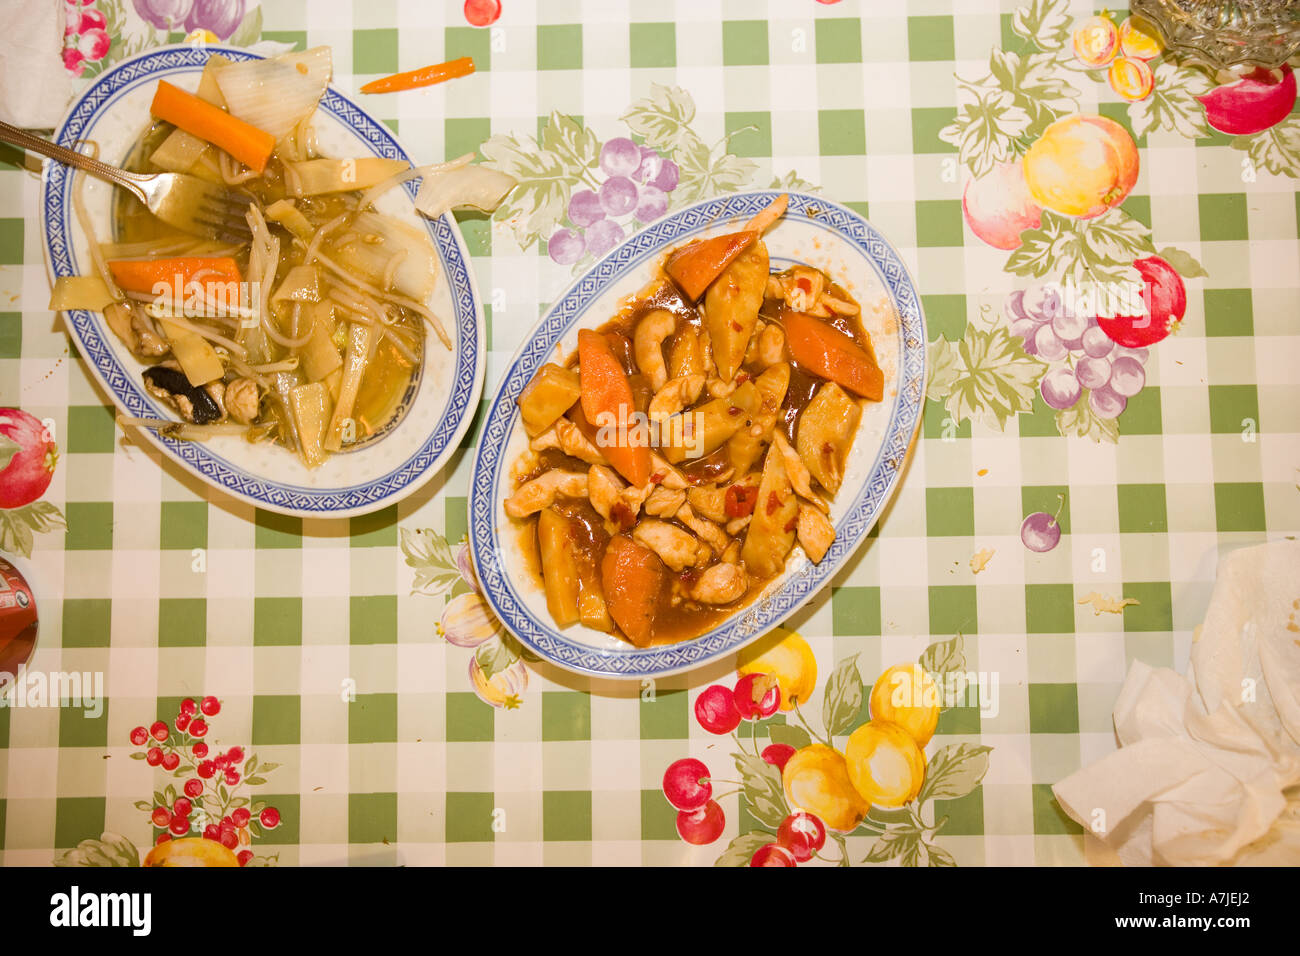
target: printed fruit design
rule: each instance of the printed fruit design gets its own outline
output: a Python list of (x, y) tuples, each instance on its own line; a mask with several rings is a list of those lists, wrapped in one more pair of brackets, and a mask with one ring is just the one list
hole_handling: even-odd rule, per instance
[(174, 839), (158, 844), (149, 851), (141, 865), (147, 867), (238, 867), (242, 865), (234, 853), (226, 847), (209, 839), (194, 837), (188, 837), (181, 839)]
[[(1185, 314), (1187, 302), (1185, 286), (1179, 273), (1165, 260), (1157, 255), (1137, 260), (1133, 264), (1145, 284), (1144, 299), (1147, 315), (1119, 315), (1111, 317), (1098, 317), (1097, 322), (1106, 335), (1119, 345), (1129, 349), (1141, 349), (1161, 341), (1177, 328)], [(1119, 389), (1121, 395), (1129, 394), (1124, 390)], [(1129, 388), (1133, 382), (1124, 382)]]
[(896, 724), (873, 718), (870, 722), (857, 728), (849, 738), (844, 755), (848, 776), (854, 789), (866, 803), (888, 808), (900, 807), (916, 798), (924, 780), (926, 763), (924, 754), (906, 730)]
[(266, 783), (265, 776), (279, 765), (261, 761), (238, 745), (217, 753), (203, 738), (210, 734), (210, 721), (221, 713), (221, 701), (213, 695), (197, 700), (184, 698), (171, 725), (159, 719), (148, 727), (138, 726), (129, 733), (129, 740), (138, 749), (131, 756), (185, 779), (179, 795), (173, 783), (155, 793), (153, 802), (137, 801), (136, 808), (147, 813), (156, 832), (155, 845), (145, 859), (144, 866), (246, 866), (257, 858), (250, 845), (281, 824), (280, 810), (261, 801), (254, 802), (238, 793), (239, 785), (259, 786)]
[(604, 143), (599, 154), (599, 167), (606, 176), (603, 182), (589, 181), (589, 188), (572, 192), (567, 209), (567, 218), (574, 228), (560, 228), (548, 240), (548, 252), (552, 260), (561, 265), (573, 265), (585, 256), (598, 258), (608, 252), (639, 224), (646, 224), (667, 212), (669, 195), (677, 186), (680, 177), (677, 165), (654, 149), (638, 145), (628, 137), (616, 137)]
[(1065, 500), (1063, 495), (1058, 495), (1058, 507), (1056, 513), (1037, 512), (1029, 514), (1022, 522), (1020, 533), (1021, 541), (1027, 549), (1036, 553), (1045, 553), (1054, 549), (1060, 541), (1062, 531), (1058, 520)]
[(853, 785), (845, 755), (825, 744), (812, 744), (795, 752), (786, 764), (782, 774), (783, 787), (790, 805), (815, 815), (830, 829), (845, 832), (855, 830), (870, 809), (870, 804)]
[[(1144, 366), (1150, 352), (1144, 347), (1119, 345), (1113, 338), (1125, 329), (1151, 335), (1154, 342), (1165, 336), (1154, 334), (1155, 321), (1147, 325), (1145, 317), (1104, 318), (1087, 314), (1067, 301), (1059, 285), (1040, 283), (1009, 295), (1004, 306), (1012, 334), (1021, 337), (1025, 352), (1050, 363), (1038, 386), (1045, 405), (1055, 410), (1071, 409), (1086, 398), (1090, 412), (1103, 421), (1116, 418), (1125, 410), (1128, 401), (1145, 386)], [(1151, 269), (1150, 260), (1138, 260), (1146, 264), (1137, 270)], [(1176, 304), (1170, 295), (1168, 305)]]
[(999, 163), (983, 177), (969, 181), (964, 191), (962, 204), (964, 216), (970, 228), (981, 240), (998, 249), (1013, 250), (1022, 244), (1021, 231), (1039, 228), (1041, 221), (1041, 209), (1032, 199), (1025, 180), (1022, 164), (1018, 162)]
[(0, 408), (0, 508), (9, 509), (18, 508), (29, 504), (42, 496), (50, 484), (58, 459), (57, 448), (43, 423), (28, 413), (16, 408)]
[(136, 12), (156, 29), (189, 33), (201, 30), (211, 32), (220, 40), (227, 40), (233, 35), (244, 18), (245, 10), (245, 0), (132, 0)]
[(725, 828), (725, 815), (718, 803), (712, 799), (713, 789), (708, 767), (699, 759), (687, 758), (672, 763), (666, 770), (662, 782), (663, 793), (670, 804), (678, 810), (676, 825), (679, 835), (684, 841), (693, 845), (705, 845), (716, 841)]
[(1108, 16), (1092, 16), (1082, 21), (1075, 29), (1072, 36), (1072, 44), (1075, 56), (1084, 65), (1091, 68), (1099, 68), (1111, 62), (1114, 58), (1120, 43), (1119, 33), (1113, 21)]
[(1297, 99), (1297, 84), (1291, 65), (1285, 65), (1279, 70), (1256, 69), (1235, 82), (1219, 86), (1198, 98), (1204, 107), (1207, 122), (1215, 129), (1231, 135), (1251, 135), (1271, 128), (1289, 115)]
[(1120, 57), (1113, 62), (1108, 71), (1108, 80), (1113, 90), (1128, 101), (1137, 101), (1146, 98), (1154, 90), (1155, 80), (1153, 72), (1147, 62), (1134, 57)]
[(1139, 16), (1131, 15), (1119, 27), (1119, 40), (1123, 55), (1145, 61), (1153, 59), (1162, 52), (1163, 46), (1155, 28), (1150, 22)]
[(489, 26), (497, 21), (501, 14), (501, 3), (497, 0), (466, 0), (463, 11), (466, 20), (471, 26), (480, 27)]
[(777, 627), (770, 634), (741, 651), (738, 656), (737, 673), (742, 677), (757, 674), (765, 674), (774, 677), (780, 690), (780, 710), (789, 711), (809, 700), (815, 688), (817, 680), (817, 666), (813, 651), (805, 639), (796, 632)]
[(873, 686), (869, 700), (870, 712), (873, 721), (888, 721), (903, 729), (914, 741), (917, 746), (923, 748), (933, 736), (939, 718), (941, 701), (938, 689), (931, 675), (917, 663), (894, 665), (882, 673)]
[(1024, 174), (1030, 195), (1039, 206), (1067, 215), (1085, 219), (1100, 215), (1123, 201), (1136, 183), (1139, 170), (1139, 154), (1132, 138), (1120, 123), (1100, 115), (1075, 114), (1053, 122), (1031, 146), (1024, 156)]

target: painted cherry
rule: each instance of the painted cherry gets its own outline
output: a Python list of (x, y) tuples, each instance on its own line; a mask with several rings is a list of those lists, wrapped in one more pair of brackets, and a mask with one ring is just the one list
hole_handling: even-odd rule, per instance
[(206, 735), (208, 731), (208, 724), (201, 719), (194, 719), (189, 724), (188, 731), (191, 736), (200, 738)]
[(703, 691), (695, 702), (694, 709), (698, 721), (703, 728), (711, 733), (720, 735), (732, 733), (741, 721), (741, 715), (736, 707), (734, 694), (732, 690), (722, 685), (712, 685)]
[(501, 14), (501, 3), (497, 0), (466, 0), (463, 10), (465, 18), (470, 25), (477, 27), (484, 27), (495, 23)]
[(208, 824), (203, 831), (203, 838), (211, 840), (215, 842), (220, 842), (220, 828), (214, 824)]
[(154, 825), (159, 828), (164, 828), (168, 827), (171, 821), (172, 815), (165, 807), (156, 807), (151, 814), (151, 820)]
[(717, 801), (709, 800), (693, 811), (680, 811), (677, 815), (676, 825), (679, 835), (684, 841), (693, 845), (704, 845), (717, 841), (725, 828), (725, 814)]
[(240, 867), (245, 867), (254, 857), (252, 850), (244, 850), (237, 854), (237, 860)]
[(227, 770), (225, 774), (225, 783), (231, 787), (237, 786), (241, 778), (239, 772), (232, 770)]
[(807, 861), (825, 845), (826, 831), (824, 824), (817, 816), (803, 811), (797, 811), (786, 818), (778, 828), (777, 839), (778, 844), (787, 849), (797, 862)]
[(212, 761), (205, 760), (198, 763), (197, 772), (200, 777), (204, 779), (208, 779), (215, 775), (216, 767)]
[(761, 753), (762, 759), (782, 771), (790, 758), (795, 754), (796, 750), (792, 745), (775, 743), (766, 747)]
[(163, 761), (163, 753), (160, 748), (154, 747), (149, 749), (146, 755), (146, 761), (149, 766), (159, 766)]
[(197, 798), (203, 793), (203, 785), (201, 781), (197, 779), (189, 779), (184, 786), (184, 791), (190, 798)]
[(183, 713), (178, 715), (174, 723), (177, 731), (181, 733), (185, 732), (191, 723), (191, 717)]
[(754, 867), (794, 867), (798, 864), (794, 857), (788, 850), (776, 843), (771, 843), (761, 847), (753, 854), (749, 866)]
[(748, 720), (768, 717), (775, 713), (779, 707), (781, 698), (779, 685), (771, 675), (752, 673), (741, 678), (735, 686), (733, 697), (735, 706), (741, 717)]
[(209, 717), (215, 716), (220, 712), (221, 706), (219, 700), (214, 696), (207, 696), (202, 699), (200, 706), (202, 713)]
[(712, 784), (708, 781), (709, 771), (707, 767), (702, 761), (692, 758), (683, 758), (671, 764), (665, 772), (663, 779), (663, 791), (670, 804), (679, 810), (695, 811), (708, 802), (712, 794)]
[(165, 831), (156, 838), (155, 845), (160, 845), (167, 841), (171, 840), (172, 836), (170, 832)]
[(169, 730), (167, 724), (162, 721), (155, 721), (150, 728), (150, 735), (159, 742), (163, 742), (167, 740), (169, 736)]
[(208, 744), (201, 742), (193, 744), (192, 751), (194, 757), (201, 759), (207, 757), (209, 750)]
[(185, 715), (192, 718), (197, 713), (197, 703), (191, 698), (186, 698), (181, 703), (179, 710), (180, 714)]
[(266, 807), (261, 812), (259, 816), (259, 820), (262, 826), (267, 829), (274, 829), (279, 825), (281, 817), (279, 811), (274, 807)]
[(162, 756), (161, 765), (164, 770), (173, 771), (179, 766), (180, 760), (179, 755), (175, 753), (169, 753)]
[(246, 808), (241, 807), (234, 810), (230, 815), (232, 823), (237, 827), (242, 829), (247, 826), (251, 818), (251, 812)]
[(131, 731), (130, 738), (132, 744), (136, 746), (142, 746), (149, 740), (149, 732), (142, 726), (138, 726)]
[(244, 753), (241, 747), (236, 746), (231, 748), (230, 748), (226, 755), (232, 764), (241, 764), (244, 758)]
[(193, 806), (191, 800), (185, 797), (180, 797), (175, 802), (173, 809), (175, 814), (183, 817), (187, 817), (191, 814)]
[(236, 830), (232, 827), (225, 827), (223, 826), (220, 831), (219, 841), (224, 846), (232, 850), (236, 849), (239, 844), (238, 836)]
[(190, 830), (191, 825), (188, 817), (177, 814), (172, 816), (169, 826), (170, 832), (177, 836), (182, 836)]

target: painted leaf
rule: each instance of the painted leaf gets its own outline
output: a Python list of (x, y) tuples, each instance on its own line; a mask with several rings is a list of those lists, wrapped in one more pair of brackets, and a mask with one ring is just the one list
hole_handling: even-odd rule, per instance
[(768, 188), (774, 189), (798, 191), (808, 193), (821, 193), (821, 187), (813, 184), (801, 178), (792, 170), (783, 176), (774, 177)]
[(717, 859), (713, 865), (721, 867), (747, 867), (754, 853), (761, 847), (773, 842), (775, 838), (772, 834), (762, 831), (753, 831), (739, 835), (733, 839), (724, 852)]
[(789, 813), (785, 799), (780, 771), (756, 755), (737, 753), (732, 755), (744, 789), (744, 795), (749, 814), (758, 822), (775, 831)]
[(1135, 136), (1140, 137), (1155, 129), (1164, 129), (1189, 139), (1204, 138), (1211, 135), (1201, 103), (1195, 98), (1209, 91), (1214, 83), (1200, 70), (1163, 61), (1154, 70), (1155, 87), (1146, 98), (1129, 103), (1128, 114)]
[(620, 118), (633, 132), (642, 136), (647, 146), (665, 153), (674, 152), (685, 138), (696, 137), (689, 126), (695, 115), (695, 106), (691, 95), (683, 88), (651, 84), (649, 96), (632, 104)]
[(1069, 84), (1057, 58), (1050, 53), (1020, 54), (994, 47), (990, 57), (990, 73), (1001, 88), (1014, 94), (1016, 103), (1029, 117), (1029, 122), (1022, 135), (1028, 139), (1034, 139), (1053, 121), (1078, 109), (1080, 92)]
[(1011, 336), (1007, 329), (998, 327), (986, 332), (969, 325), (963, 340), (955, 345), (961, 369), (946, 400), (947, 409), (957, 423), (970, 419), (978, 419), (988, 427), (1003, 430), (1012, 416), (1032, 409), (1034, 394), (1047, 366), (1024, 352), (1020, 338)]
[(846, 734), (850, 731), (861, 709), (864, 693), (863, 684), (857, 662), (857, 654), (838, 661), (828, 680), (824, 692), (822, 718), (828, 734), (834, 736)]
[(798, 750), (811, 744), (810, 734), (804, 728), (790, 724), (780, 724), (772, 723), (767, 726), (769, 737), (772, 743), (789, 745)]
[(679, 167), (679, 182), (673, 198), (680, 195), (680, 202), (691, 202), (705, 197), (738, 189), (748, 183), (757, 167), (752, 161), (710, 148), (692, 132), (689, 138), (673, 156)]
[(585, 168), (595, 166), (599, 158), (600, 144), (594, 132), (582, 126), (570, 116), (553, 110), (541, 135), (541, 144), (543, 148), (565, 159), (575, 168)]
[(872, 847), (863, 862), (880, 863), (899, 857), (905, 857), (909, 852), (914, 854), (921, 837), (920, 831), (910, 824), (890, 829), (880, 837)]
[(415, 529), (399, 528), (399, 542), (406, 564), (415, 570), (412, 593), (438, 594), (453, 586), (455, 582), (462, 579), (461, 573), (443, 536), (432, 529)]
[(935, 642), (928, 646), (918, 659), (918, 663), (942, 686), (946, 674), (966, 671), (966, 665), (963, 647), (963, 636), (959, 633), (947, 640)]
[(131, 841), (115, 833), (103, 832), (99, 840), (89, 839), (81, 841), (76, 847), (68, 851), (54, 861), (56, 867), (137, 867), (141, 864), (139, 851)]
[(974, 176), (979, 177), (991, 170), (995, 164), (1014, 158), (1019, 152), (1017, 141), (1031, 124), (1030, 115), (1016, 103), (1016, 95), (1009, 90), (984, 87), (964, 82), (958, 87), (967, 93), (955, 120), (938, 133), (940, 139), (959, 148), (959, 162), (969, 168)]
[(1069, 27), (1071, 20), (1069, 9), (1069, 0), (1032, 0), (1028, 4), (1015, 10), (1012, 15), (1011, 27), (1017, 35), (1044, 50), (1052, 51), (1060, 49), (1069, 37)]
[(1118, 443), (1119, 435), (1118, 419), (1103, 419), (1093, 413), (1089, 400), (1089, 392), (1085, 388), (1074, 406), (1056, 412), (1056, 424), (1062, 436), (1086, 438), (1098, 443), (1108, 442), (1114, 444)]
[(889, 827), (900, 824), (908, 824), (912, 819), (911, 810), (907, 807), (887, 808), (876, 806), (872, 806), (868, 814), (867, 819), (880, 826)]
[(1208, 273), (1199, 261), (1188, 253), (1175, 247), (1164, 247), (1157, 252), (1158, 256), (1164, 259), (1184, 278), (1207, 277)]
[(526, 248), (550, 230), (564, 216), (572, 188), (580, 182), (581, 167), (571, 164), (554, 152), (542, 148), (532, 139), (499, 134), (491, 138), (480, 147), (480, 151), (486, 158), (484, 165), (512, 176), (518, 184), (492, 215), (495, 220), (509, 224), (519, 245)]
[(1237, 136), (1231, 142), (1232, 147), (1246, 151), (1254, 165), (1277, 175), (1285, 175), (1294, 178), (1300, 177), (1300, 116), (1293, 114), (1281, 122), (1263, 132), (1249, 136)]
[(927, 855), (927, 865), (933, 867), (956, 867), (957, 863), (950, 853), (941, 847), (933, 844), (927, 844), (925, 848)]
[(43, 533), (59, 528), (66, 528), (66, 520), (57, 507), (47, 501), (37, 501), (27, 505), (11, 509), (0, 509), (0, 552), (7, 551), (30, 557), (36, 533)]
[(952, 387), (959, 377), (961, 368), (955, 346), (941, 335), (928, 344), (927, 365), (928, 379), (926, 389), (926, 398), (939, 401), (951, 394)]
[(1154, 252), (1148, 227), (1119, 208), (1114, 208), (1093, 219), (1080, 220), (1043, 210), (1040, 227), (1021, 232), (1022, 245), (1011, 253), (1005, 265), (1006, 271), (1022, 276), (1041, 277), (1052, 274), (1081, 283), (1085, 281), (1116, 281), (1125, 277), (1135, 259)]
[(240, 47), (250, 46), (260, 40), (263, 22), (261, 5), (259, 5), (246, 13), (235, 31), (226, 42), (229, 46)]
[(965, 796), (973, 791), (981, 782), (988, 769), (988, 755), (993, 748), (986, 746), (964, 743), (941, 748), (930, 758), (926, 770), (925, 779), (917, 798), (918, 805), (932, 799), (953, 799)]
[(475, 657), (486, 680), (491, 680), (493, 676), (505, 670), (518, 661), (519, 657), (510, 643), (503, 639), (503, 634), (479, 644), (475, 651)]
[(846, 839), (844, 835), (835, 831), (829, 831), (828, 836), (837, 844), (840, 854), (839, 859), (836, 865), (839, 867), (847, 867), (851, 866), (848, 854)]

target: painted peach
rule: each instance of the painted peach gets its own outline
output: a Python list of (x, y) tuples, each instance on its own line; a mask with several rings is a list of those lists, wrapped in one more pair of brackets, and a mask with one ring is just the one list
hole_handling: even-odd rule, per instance
[(1155, 28), (1150, 22), (1139, 16), (1133, 15), (1126, 19), (1119, 29), (1120, 48), (1123, 55), (1146, 61), (1158, 56), (1163, 51), (1163, 45)]
[(1144, 99), (1153, 91), (1155, 82), (1152, 70), (1144, 60), (1132, 57), (1124, 56), (1113, 61), (1108, 72), (1108, 80), (1111, 87), (1117, 94), (1129, 101), (1136, 101)]
[(234, 853), (221, 843), (210, 839), (194, 837), (169, 840), (155, 846), (145, 857), (142, 867), (238, 867), (239, 863)]
[(1011, 250), (1021, 246), (1021, 233), (1027, 229), (1039, 228), (1041, 221), (1041, 209), (1030, 196), (1021, 163), (1017, 161), (999, 164), (983, 176), (968, 183), (963, 196), (963, 211), (967, 224), (980, 239), (997, 249)]
[(1092, 218), (1121, 203), (1137, 182), (1140, 162), (1136, 144), (1126, 129), (1114, 120), (1095, 114), (1075, 114), (1053, 122), (1030, 147), (1023, 160), (1024, 174), (1030, 195), (1038, 205), (1059, 213), (1080, 218)]
[(1104, 66), (1112, 60), (1119, 48), (1119, 34), (1113, 21), (1107, 16), (1094, 16), (1086, 19), (1074, 30), (1072, 38), (1074, 52), (1077, 59), (1086, 66), (1093, 68)]

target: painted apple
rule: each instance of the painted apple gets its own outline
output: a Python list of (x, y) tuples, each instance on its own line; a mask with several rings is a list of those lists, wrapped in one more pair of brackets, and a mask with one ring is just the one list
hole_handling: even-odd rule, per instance
[(1132, 264), (1146, 284), (1147, 315), (1098, 316), (1098, 324), (1109, 338), (1124, 347), (1134, 349), (1146, 347), (1166, 338), (1184, 317), (1187, 303), (1185, 287), (1181, 275), (1165, 260), (1156, 255), (1136, 261)]
[(1027, 229), (1038, 228), (1041, 222), (1041, 209), (1031, 198), (1024, 176), (1021, 162), (1000, 163), (982, 177), (972, 180), (967, 184), (963, 197), (963, 213), (970, 228), (980, 239), (997, 249), (1011, 250), (1021, 246), (1021, 232)]
[(1236, 82), (1219, 86), (1197, 99), (1203, 104), (1209, 125), (1221, 132), (1233, 135), (1251, 135), (1265, 130), (1279, 123), (1289, 114), (1297, 99), (1297, 84), (1292, 68), (1284, 64), (1280, 71), (1256, 69)]
[(28, 413), (16, 408), (0, 408), (0, 508), (9, 509), (22, 507), (40, 498), (49, 485), (57, 462), (57, 449), (43, 423)]

